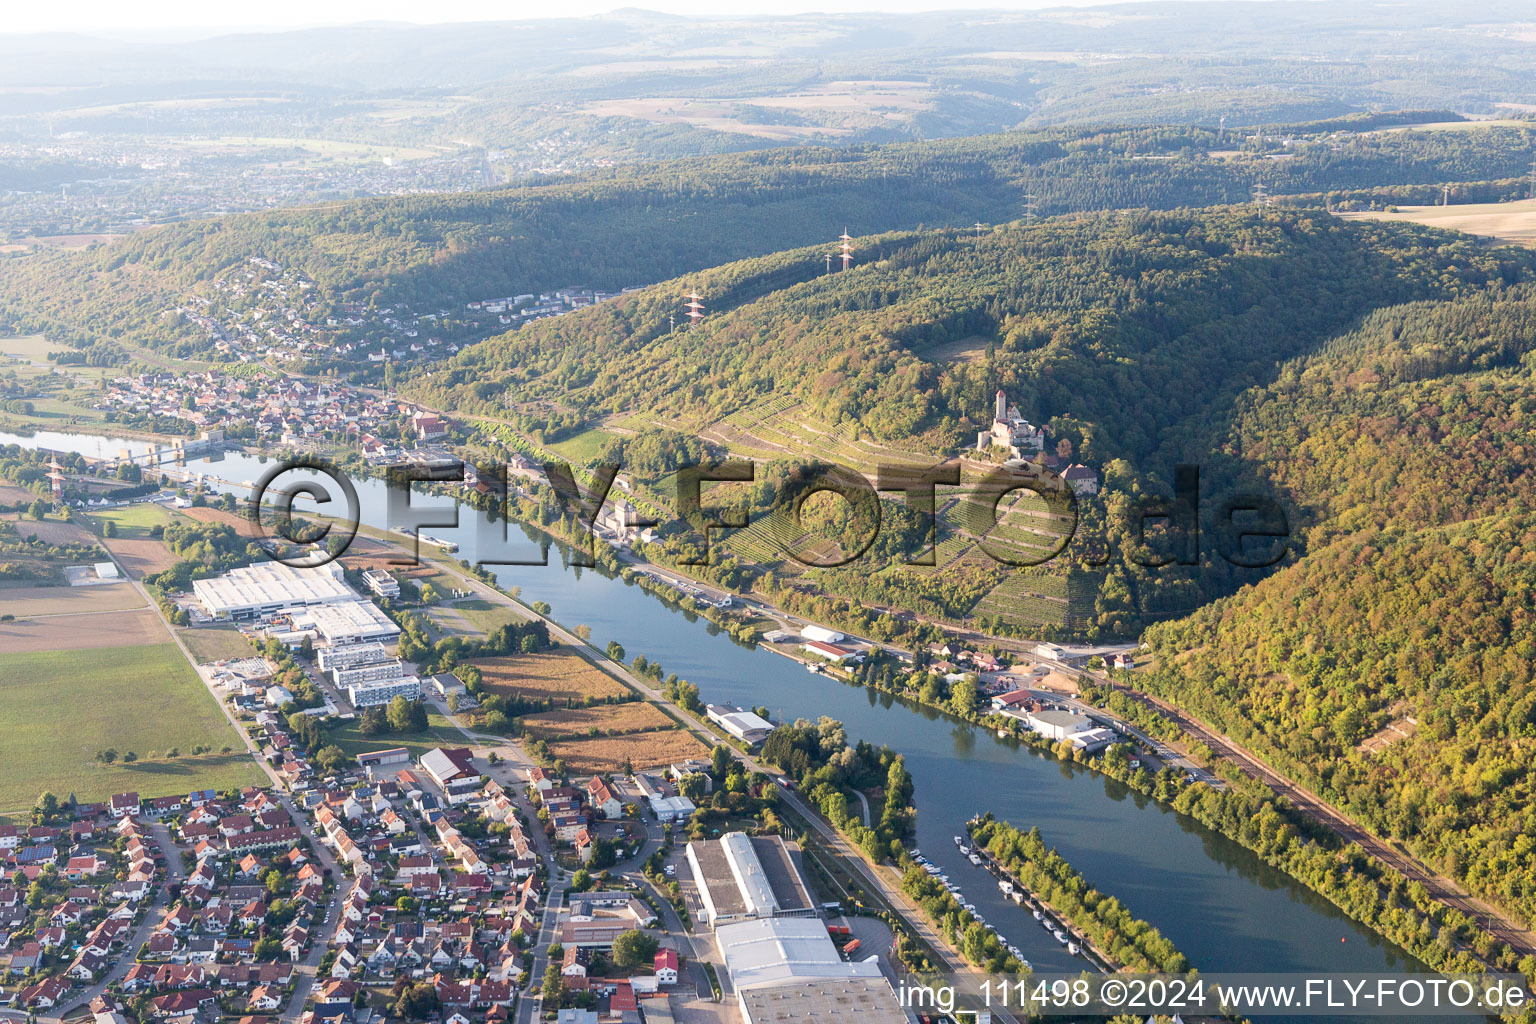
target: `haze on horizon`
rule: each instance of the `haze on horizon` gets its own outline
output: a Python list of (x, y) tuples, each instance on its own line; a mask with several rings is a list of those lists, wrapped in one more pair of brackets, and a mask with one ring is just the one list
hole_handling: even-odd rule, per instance
[[(373, 23), (441, 24), (603, 16), (626, 6), (610, 0), (570, 0), (557, 10), (531, 0), (454, 0), (428, 5), (415, 0), (327, 0), (319, 4), (302, 0), (271, 0), (263, 5), (213, 6), (193, 0), (156, 0), (132, 10), (132, 21), (125, 21), (126, 7), (108, 0), (75, 0), (64, 4), (17, 6), (0, 23), (0, 36), (51, 33), (99, 34), (130, 38), (194, 38), (205, 35), (247, 31), (266, 32)], [(989, 0), (947, 4), (939, 0), (754, 0), (728, 12), (709, 0), (646, 0), (629, 8), (683, 16), (780, 16), (812, 13), (833, 14), (866, 13), (906, 14), (951, 9), (958, 11), (1021, 11), (1155, 2), (1151, 0)], [(1248, 3), (1256, 0), (1202, 0), (1215, 3)]]

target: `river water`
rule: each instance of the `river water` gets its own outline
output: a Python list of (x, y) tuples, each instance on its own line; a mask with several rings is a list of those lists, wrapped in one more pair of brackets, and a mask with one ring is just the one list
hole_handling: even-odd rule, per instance
[[(1077, 970), (1083, 966), (1021, 909), (1003, 899), (990, 875), (961, 857), (953, 841), (970, 817), (985, 810), (1024, 828), (1035, 826), (1087, 879), (1157, 927), (1204, 972), (1367, 972), (1424, 970), (1406, 953), (1359, 926), (1325, 900), (1267, 865), (1241, 846), (1099, 774), (1032, 752), (1014, 740), (865, 688), (808, 672), (794, 660), (736, 643), (707, 621), (654, 598), (639, 587), (593, 570), (565, 566), (556, 547), (547, 566), (503, 566), (494, 575), (503, 586), (520, 586), (522, 601), (548, 601), (554, 618), (569, 627), (586, 623), (598, 648), (613, 640), (699, 686), (706, 701), (767, 706), (778, 720), (827, 715), (843, 721), (850, 739), (888, 745), (903, 754), (915, 783), (918, 847), (963, 888), (966, 898), (1040, 970)], [(79, 435), (50, 434), (27, 438), (0, 433), (0, 442), (113, 455), (131, 443)], [(258, 479), (271, 461), (232, 453), (206, 469), (237, 484), (223, 489), (248, 498), (239, 481)], [(373, 479), (355, 479), (365, 524), (386, 528), (384, 484)], [(474, 510), (465, 507), (460, 528), (429, 528), (430, 534), (460, 543), (459, 557), (475, 560)], [(446, 506), (447, 498), (425, 497), (416, 504)]]

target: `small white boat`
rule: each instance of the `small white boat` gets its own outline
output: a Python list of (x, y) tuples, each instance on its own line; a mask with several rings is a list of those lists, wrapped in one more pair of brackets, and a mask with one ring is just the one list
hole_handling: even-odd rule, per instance
[(953, 841), (958, 848), (964, 846), (964, 841), (963, 837), (957, 835), (953, 837)]
[(970, 855), (971, 851), (970, 848), (962, 843), (959, 846), (959, 851), (964, 855)]
[(971, 853), (968, 858), (973, 865), (980, 866), (981, 864), (981, 858), (974, 853)]
[(1080, 948), (1078, 944), (1074, 942), (1069, 942), (1067, 946), (1069, 954), (1074, 955), (1078, 955), (1080, 951)]
[(1024, 895), (1022, 891), (1016, 889), (1009, 895), (1016, 904), (1021, 905), (1024, 903)]
[(1058, 929), (1053, 931), (1053, 935), (1059, 943), (1065, 945), (1069, 943), (1068, 936), (1061, 930)]
[(1033, 916), (1035, 920), (1039, 921), (1043, 921), (1043, 916), (1042, 912), (1038, 909), (1033, 911)]
[(937, 877), (940, 873), (939, 869), (934, 865), (931, 864), (923, 865), (925, 871), (931, 875)]
[(1000, 891), (1006, 895), (1011, 895), (1014, 891), (1014, 887), (1012, 882), (1006, 879), (998, 880), (998, 887)]
[(937, 876), (941, 882), (948, 884), (949, 882), (949, 875), (941, 873)]
[(968, 912), (974, 913), (976, 909), (975, 905), (969, 902), (962, 903), (962, 908)]

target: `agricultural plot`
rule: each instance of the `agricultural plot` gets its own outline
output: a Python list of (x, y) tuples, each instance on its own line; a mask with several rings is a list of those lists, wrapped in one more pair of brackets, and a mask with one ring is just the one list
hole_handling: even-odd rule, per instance
[(146, 602), (142, 594), (126, 583), (77, 587), (59, 586), (37, 586), (0, 588), (0, 614), (14, 614), (18, 619), (60, 615), (70, 616), (145, 608)]
[(146, 608), (134, 611), (98, 612), (81, 615), (52, 615), (0, 623), (0, 651), (15, 652), (64, 651), (164, 644), (169, 639), (156, 611)]
[(326, 730), (325, 741), (327, 745), (336, 745), (352, 758), (366, 752), (397, 747), (407, 748), (414, 760), (437, 746), (462, 746), (466, 743), (463, 736), (435, 710), (429, 710), (428, 727), (424, 732), (401, 734), (393, 733), (366, 737), (361, 735), (359, 719), (347, 721)]
[(250, 643), (233, 624), (226, 623), (202, 627), (177, 629), (176, 633), (189, 650), (198, 664), (204, 665), (219, 661), (253, 656), (253, 649)]
[(1343, 219), (1368, 219), (1409, 222), (1458, 231), (1526, 246), (1536, 245), (1536, 198), (1502, 203), (1461, 204), (1438, 206), (1401, 206), (1392, 211), (1371, 211), (1339, 213)]
[(577, 775), (621, 771), (627, 763), (637, 771), (695, 758), (707, 758), (710, 752), (708, 747), (684, 729), (673, 729), (635, 733), (619, 736), (565, 740), (549, 743), (553, 756), (565, 762), (569, 770)]
[(40, 520), (33, 520), (29, 516), (18, 519), (13, 519), (18, 535), (23, 538), (34, 536), (42, 542), (55, 545), (82, 544), (95, 546), (99, 543), (97, 538), (88, 530), (77, 523), (64, 521), (50, 517)]
[[(0, 637), (0, 745), (0, 813), (28, 809), (43, 790), (64, 797), (73, 792), (80, 800), (102, 800), (116, 792), (136, 790), (145, 797), (262, 782), (263, 778), (211, 696), (175, 645), (168, 642), (129, 647), (119, 646), (69, 650), (22, 651)], [(120, 757), (104, 764), (97, 754), (111, 747)], [(120, 759), (131, 751), (138, 759), (129, 764)], [(196, 747), (208, 748), (211, 753), (192, 755)]]
[(150, 536), (150, 530), (155, 526), (164, 526), (171, 522), (171, 514), (161, 506), (149, 503), (140, 503), (121, 508), (92, 513), (91, 518), (104, 527), (105, 523), (112, 522), (117, 532), (116, 536), (101, 541), (132, 577), (139, 578), (164, 571), (173, 567), (177, 560), (163, 542)]
[(677, 727), (677, 723), (664, 712), (652, 704), (643, 702), (631, 702), (617, 705), (600, 705), (588, 708), (565, 709), (522, 716), (518, 722), (531, 738), (585, 737), (594, 729), (608, 736), (639, 732), (663, 730)]
[(484, 686), (491, 692), (506, 695), (521, 694), (525, 698), (582, 701), (589, 697), (597, 699), (626, 696), (632, 692), (628, 688), (575, 653), (558, 650), (538, 653), (479, 659), (469, 662), (480, 667)]
[(246, 517), (217, 508), (204, 506), (180, 510), (183, 514), (194, 520), (205, 523), (215, 523), (231, 526), (239, 536), (249, 539), (259, 539), (262, 535), (255, 525)]

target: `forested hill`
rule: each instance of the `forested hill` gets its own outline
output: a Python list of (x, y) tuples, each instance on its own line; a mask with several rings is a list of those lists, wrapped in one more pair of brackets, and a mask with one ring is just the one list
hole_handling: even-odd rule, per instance
[[(613, 421), (628, 430), (678, 430), (749, 452), (779, 452), (784, 459), (825, 457), (867, 470), (886, 451), (946, 456), (970, 445), (989, 421), (994, 391), (1004, 388), (1026, 418), (1050, 428), (1052, 441), (1101, 473), (1105, 491), (1088, 506), (1084, 531), (1117, 552), (1108, 569), (1094, 569), (1075, 545), (1061, 563), (1086, 572), (1067, 624), (1106, 634), (1129, 634), (1150, 621), (1185, 614), (1257, 576), (1211, 557), (1201, 566), (1143, 572), (1122, 557), (1133, 546), (1130, 510), (1143, 493), (1166, 490), (1176, 463), (1199, 464), (1207, 496), (1263, 489), (1284, 497), (1303, 523), (1332, 514), (1323, 494), (1291, 483), (1277, 491), (1256, 439), (1234, 442), (1228, 437), (1251, 389), (1268, 387), (1289, 360), (1319, 352), (1376, 311), (1406, 302), (1480, 295), (1532, 279), (1536, 258), (1520, 249), (1495, 249), (1429, 229), (1340, 220), (1322, 211), (1236, 209), (1092, 214), (987, 230), (898, 233), (860, 241), (861, 266), (827, 275), (818, 249), (803, 249), (719, 267), (488, 341), (411, 381), (406, 392), (432, 406), (511, 422), (527, 434), (556, 442), (578, 424)], [(946, 590), (917, 604), (949, 617), (999, 616), (988, 628), (1013, 629), (1028, 619), (983, 596), (1005, 578), (986, 567), (964, 577), (938, 575)], [(861, 600), (905, 606), (920, 581), (896, 573), (880, 577), (881, 591), (858, 590)], [(684, 292), (705, 293), (711, 313), (698, 328), (668, 327)], [(827, 589), (867, 588), (868, 573), (819, 579)], [(833, 446), (833, 437), (856, 440), (862, 447)]]
[(1258, 182), (1276, 196), (1303, 196), (1313, 206), (1366, 194), (1378, 201), (1427, 201), (1452, 181), (1459, 201), (1521, 195), (1534, 130), (1500, 127), (1463, 132), (1362, 132), (1375, 121), (1329, 123), (1316, 131), (1247, 138), (1197, 128), (1067, 129), (838, 150), (805, 147), (658, 163), (499, 191), (364, 200), (243, 215), (158, 228), (85, 253), (38, 253), (7, 259), (0, 280), (0, 327), (45, 332), (64, 344), (83, 344), (114, 336), (159, 349), (207, 344), (196, 331), (158, 317), (228, 269), (256, 255), (300, 271), (317, 283), (326, 301), (459, 309), (464, 301), (576, 285), (617, 289), (804, 245), (828, 243), (846, 227), (854, 234), (1018, 219), (1029, 201), (1040, 216), (1109, 209), (1199, 206), (1247, 201)]
[(1536, 916), (1536, 528), (1536, 289), (1525, 286), (1385, 309), (1240, 398), (1225, 443), (1257, 463), (1274, 484), (1305, 498), (1317, 509), (1305, 558), (1236, 595), (1146, 633), (1160, 664), (1146, 685), (1186, 705), (1385, 836), (1399, 838), (1423, 858), (1529, 921)]

